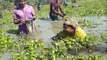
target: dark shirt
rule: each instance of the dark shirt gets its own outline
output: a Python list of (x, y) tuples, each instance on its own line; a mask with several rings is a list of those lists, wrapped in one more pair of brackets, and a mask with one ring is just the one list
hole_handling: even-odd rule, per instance
[(50, 14), (53, 15), (57, 15), (57, 14), (59, 11), (60, 10), (62, 14), (62, 6), (61, 6), (62, 4), (62, 0), (51, 0), (50, 3)]

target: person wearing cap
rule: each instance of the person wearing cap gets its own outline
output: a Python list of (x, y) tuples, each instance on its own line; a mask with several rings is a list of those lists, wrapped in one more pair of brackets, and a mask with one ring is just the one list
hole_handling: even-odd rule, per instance
[(56, 40), (60, 38), (62, 39), (65, 38), (77, 38), (84, 39), (86, 35), (86, 32), (81, 28), (80, 27), (77, 21), (75, 20), (77, 19), (72, 18), (68, 19), (67, 17), (66, 19), (64, 19), (63, 27), (63, 31), (62, 31), (52, 38), (54, 40)]
[(50, 14), (49, 12), (50, 17), (53, 21), (58, 20), (58, 16), (64, 17), (66, 14), (63, 12), (62, 7), (62, 0), (50, 0)]
[(13, 20), (14, 24), (17, 24), (19, 28), (18, 29), (18, 33), (21, 34), (28, 34), (29, 32), (27, 25), (27, 23), (32, 21), (36, 19), (35, 14), (34, 8), (31, 6), (26, 4), (26, 0), (19, 0), (19, 2), (18, 6), (14, 9), (13, 14), (14, 12), (13, 16)]

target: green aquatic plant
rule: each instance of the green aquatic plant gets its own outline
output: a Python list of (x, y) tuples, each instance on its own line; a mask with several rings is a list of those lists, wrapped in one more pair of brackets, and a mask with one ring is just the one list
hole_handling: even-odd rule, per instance
[[(106, 33), (101, 34), (101, 39), (100, 37), (93, 34), (90, 34), (92, 35), (86, 37), (85, 39), (81, 40), (79, 38), (75, 39), (69, 39), (71, 38), (66, 39), (62, 39), (66, 37), (62, 36), (64, 37), (60, 37), (63, 35), (57, 37), (58, 41), (54, 42), (52, 42), (52, 47), (51, 44), (50, 45), (51, 47), (43, 47), (45, 46), (44, 42), (36, 39), (30, 39), (33, 37), (28, 37), (24, 39), (24, 38), (17, 39), (17, 41), (14, 41), (14, 39), (16, 36), (15, 37), (12, 35), (8, 35), (8, 34), (7, 30), (12, 29), (17, 29), (16, 25), (13, 24), (13, 20), (12, 13), (13, 15), (12, 11), (8, 12), (2, 11), (3, 15), (3, 17), (4, 18), (0, 19), (0, 29), (1, 27), (0, 32), (0, 56), (2, 56), (5, 52), (9, 51), (12, 55), (11, 60), (103, 60), (102, 56), (97, 54), (93, 55), (94, 54), (84, 55), (73, 55), (73, 54), (68, 52), (68, 50), (75, 51), (73, 50), (77, 51), (73, 53), (75, 53), (79, 51), (80, 51), (84, 50), (89, 49), (88, 52), (93, 51), (90, 49), (93, 49), (94, 45), (100, 45), (101, 41), (103, 40), (107, 40), (107, 38), (105, 37), (107, 37)], [(71, 3), (67, 6), (62, 8), (65, 8), (63, 9), (67, 14), (67, 16), (88, 16), (103, 15), (107, 14), (106, 9), (106, 0), (94, 0), (96, 1), (92, 1), (86, 2), (80, 1), (76, 2), (82, 6), (75, 8), (70, 7), (74, 4), (71, 4)], [(44, 18), (48, 17), (49, 13), (49, 5), (44, 5), (42, 9), (40, 10), (42, 11), (36, 11), (37, 16), (40, 20), (40, 18)], [(90, 27), (88, 28), (93, 28), (97, 27), (103, 23), (93, 23), (93, 21), (89, 20), (80, 20), (79, 23), (83, 26)], [(5, 26), (10, 27), (9, 29), (5, 28), (7, 27)]]
[[(44, 43), (41, 41), (34, 39), (27, 40), (23, 39), (20, 39), (19, 42), (15, 42), (14, 44), (13, 53), (12, 51), (13, 55), (13, 60), (18, 60), (19, 59), (23, 60), (24, 58), (24, 60), (28, 59), (33, 60), (37, 58), (39, 55), (40, 57), (40, 53), (42, 55), (41, 49), (42, 50), (44, 46)], [(40, 51), (40, 52), (39, 53), (39, 51)]]
[[(6, 35), (2, 33), (1, 35), (0, 33), (0, 55), (4, 54), (6, 51), (9, 51), (13, 48), (12, 41), (13, 38), (10, 36), (6, 36)], [(2, 32), (1, 30), (0, 32)]]
[[(57, 41), (55, 44), (57, 45), (63, 45), (61, 46), (66, 47), (66, 49), (72, 49), (78, 51), (84, 50), (85, 48), (85, 50), (88, 49), (89, 49), (89, 51), (93, 50), (94, 46), (96, 45), (100, 45), (102, 40), (101, 41), (101, 37), (94, 34), (90, 34), (92, 35), (87, 36), (83, 39), (78, 38), (72, 39), (74, 38), (65, 38), (61, 39), (61, 35), (60, 37), (59, 35), (54, 38), (57, 38), (56, 42)], [(64, 44), (62, 44), (62, 43), (63, 43)]]
[(107, 41), (107, 33), (102, 33), (101, 36), (102, 39)]
[(95, 28), (99, 26), (100, 25), (102, 25), (102, 23), (94, 23), (96, 22), (89, 20), (87, 20), (83, 19), (85, 20), (80, 20), (78, 21), (82, 27)]

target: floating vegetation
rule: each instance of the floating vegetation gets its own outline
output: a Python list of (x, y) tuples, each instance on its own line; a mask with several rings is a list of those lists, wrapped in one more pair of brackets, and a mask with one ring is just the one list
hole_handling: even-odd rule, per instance
[[(75, 38), (77, 39), (68, 38), (62, 39), (65, 37), (62, 35), (57, 37), (58, 40), (51, 43), (49, 48), (44, 47), (45, 45), (45, 43), (43, 41), (27, 37), (26, 38), (26, 39), (22, 37), (22, 38), (17, 39), (17, 41), (14, 41), (14, 40), (17, 36), (8, 35), (9, 33), (8, 33), (9, 31), (7, 30), (11, 30), (10, 33), (11, 33), (12, 30), (14, 34), (17, 29), (16, 25), (13, 24), (12, 12), (11, 11), (9, 12), (2, 11), (3, 18), (1, 19), (0, 20), (0, 52), (0, 57), (1, 57), (7, 52), (8, 52), (12, 54), (11, 60), (104, 60), (103, 57), (105, 55), (101, 54), (94, 54), (95, 46), (100, 46), (102, 42), (103, 41), (107, 41), (107, 33), (103, 33), (100, 35), (91, 34), (87, 36), (83, 39)], [(93, 16), (98, 15), (96, 16), (103, 15), (107, 15), (106, 8), (106, 0), (96, 0), (92, 1), (86, 2), (80, 1), (76, 2), (82, 6), (76, 8), (72, 8), (72, 5), (74, 4), (69, 3), (68, 6), (63, 6), (64, 9), (63, 9), (67, 14), (67, 16)], [(94, 28), (99, 26), (103, 24), (102, 23), (92, 22), (94, 21), (88, 20), (79, 20), (79, 24), (83, 27)], [(38, 18), (42, 18), (45, 19), (49, 14), (49, 5), (44, 5), (40, 11), (36, 11), (37, 15)], [(83, 55), (81, 55), (78, 53), (82, 51), (85, 51), (89, 54), (85, 55), (83, 52)], [(5, 28), (8, 27), (9, 29)], [(105, 19), (104, 21), (106, 21)]]
[(95, 28), (99, 26), (100, 25), (102, 25), (102, 23), (98, 23), (97, 21), (97, 23), (93, 21), (89, 20), (84, 20), (86, 19), (82, 20), (79, 20), (80, 25), (83, 27), (85, 27), (85, 26), (89, 28)]

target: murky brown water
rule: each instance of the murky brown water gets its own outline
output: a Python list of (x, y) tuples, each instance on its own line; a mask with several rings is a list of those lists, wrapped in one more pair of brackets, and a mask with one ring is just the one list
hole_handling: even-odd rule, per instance
[(77, 19), (80, 20), (85, 20), (83, 19), (88, 20), (90, 20), (94, 22), (95, 23), (101, 23), (103, 25), (99, 25), (95, 28), (89, 28), (85, 27), (84, 29), (86, 32), (90, 32), (88, 31), (92, 30), (92, 33), (98, 34), (103, 32), (107, 32), (107, 16), (98, 16), (96, 17), (90, 16), (86, 17), (82, 17)]
[[(52, 39), (51, 38), (56, 35), (56, 34), (62, 30), (63, 21), (52, 21), (48, 19), (46, 20), (37, 20), (33, 23), (35, 23), (37, 27), (37, 29), (39, 33), (35, 33), (34, 36), (38, 39), (42, 40), (43, 41), (47, 44), (46, 47), (50, 47), (47, 45), (51, 43), (49, 42), (52, 42)], [(95, 22), (100, 22), (104, 24), (102, 25), (100, 25), (95, 28), (86, 28), (88, 27), (83, 28), (87, 33), (91, 30), (92, 30), (91, 34), (92, 33), (98, 34), (103, 32), (107, 32), (107, 26), (106, 28), (107, 24), (107, 16), (97, 17), (93, 17), (89, 16), (91, 17), (87, 16), (89, 17), (81, 17), (76, 19), (80, 20), (84, 20), (82, 19), (91, 20)], [(1, 60), (9, 60), (9, 58), (10, 58), (8, 53), (7, 53), (3, 55), (0, 59)], [(94, 53), (99, 54), (103, 54), (103, 56), (105, 59), (106, 60), (107, 59), (106, 56), (107, 58), (107, 53), (98, 52), (94, 52)], [(107, 49), (107, 44), (106, 43), (102, 43), (102, 46), (100, 47), (99, 48), (103, 50), (104, 48)], [(85, 54), (85, 52), (81, 52), (80, 54)]]
[[(34, 22), (37, 23), (35, 24), (39, 26), (38, 29), (41, 33), (38, 35), (40, 39), (42, 39), (44, 41), (51, 42), (51, 37), (55, 35), (62, 30), (63, 22), (64, 21), (58, 21), (44, 20), (38, 20)], [(85, 20), (83, 19), (88, 20), (92, 20), (92, 21), (97, 23), (101, 23), (101, 25), (96, 26), (98, 27), (93, 28), (89, 28), (85, 27), (83, 28), (86, 32), (86, 33), (90, 32), (91, 29), (93, 31), (91, 33), (99, 34), (103, 32), (107, 32), (107, 26), (106, 28), (107, 24), (107, 17), (105, 16), (101, 16), (103, 17), (81, 17), (76, 19), (81, 20)], [(36, 34), (35, 36), (37, 37)]]
[[(42, 36), (42, 40), (46, 42), (52, 42), (51, 38), (53, 38), (51, 37), (55, 35), (62, 30), (63, 22), (64, 21), (57, 21), (43, 20), (39, 20), (35, 22), (37, 23), (35, 24), (39, 25), (39, 30), (40, 28), (41, 34), (39, 35), (40, 39)], [(85, 33), (90, 33), (99, 34), (103, 32), (107, 32), (107, 26), (106, 28), (107, 24), (107, 20), (106, 16), (98, 17), (93, 17), (89, 16), (91, 17), (81, 17), (76, 19), (81, 20), (85, 20), (83, 19), (88, 20), (92, 20), (92, 21), (97, 23), (101, 23), (103, 24), (96, 26), (98, 27), (93, 28), (89, 28), (85, 27), (83, 29), (87, 32)], [(101, 46), (97, 46), (96, 48), (98, 49), (95, 49), (100, 51), (95, 51), (92, 53), (97, 54), (102, 54), (105, 60), (106, 60), (107, 53), (105, 53), (105, 52), (107, 48), (107, 44), (104, 42), (102, 42)], [(79, 54), (79, 55), (83, 54), (84, 56), (85, 52), (88, 56), (89, 53), (88, 53), (84, 51)], [(92, 30), (91, 32), (89, 31)]]

